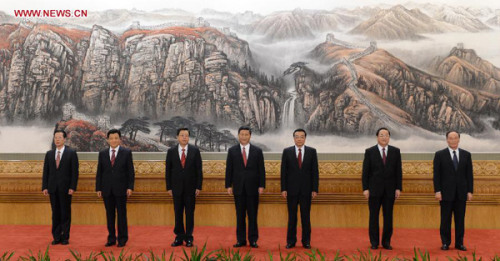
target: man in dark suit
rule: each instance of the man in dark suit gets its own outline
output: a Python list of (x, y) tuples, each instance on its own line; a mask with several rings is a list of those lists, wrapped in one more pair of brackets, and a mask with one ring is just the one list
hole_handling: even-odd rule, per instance
[[(116, 129), (108, 130), (107, 137), (107, 141), (110, 146), (109, 148), (99, 152), (96, 180), (96, 189), (98, 197), (103, 197), (106, 211), (108, 233), (107, 243), (104, 245), (107, 247), (115, 245), (118, 240), (118, 247), (124, 247), (128, 239), (127, 213), (126, 206), (127, 198), (131, 196), (134, 188), (135, 172), (133, 163), (132, 152), (128, 149), (120, 146), (121, 140), (121, 132)], [(117, 213), (118, 227), (118, 238), (116, 237), (115, 222), (116, 213)]]
[(383, 222), (382, 247), (388, 250), (392, 250), (391, 242), (391, 238), (393, 231), (393, 208), (395, 200), (399, 198), (402, 190), (402, 166), (400, 150), (398, 148), (388, 145), (390, 140), (390, 131), (386, 128), (379, 128), (376, 133), (378, 144), (370, 148), (366, 149), (363, 163), (362, 178), (363, 194), (368, 200), (370, 213), (369, 222), (369, 233), (371, 249), (377, 249), (380, 241), (379, 234), (379, 216), (381, 205), (383, 209)]
[[(177, 236), (171, 246), (175, 247), (183, 244), (184, 240), (187, 247), (193, 247), (193, 241), (194, 216), (195, 204), (195, 199), (199, 194), (202, 188), (202, 182), (203, 178), (202, 169), (202, 161), (200, 152), (198, 148), (188, 144), (190, 132), (188, 128), (181, 128), (177, 130), (177, 139), (179, 144), (169, 149), (166, 158), (166, 168), (165, 175), (167, 191), (173, 197), (175, 217), (175, 225), (174, 232)], [(186, 214), (186, 228), (184, 225), (184, 210)]]
[(472, 200), (473, 188), (473, 169), (471, 155), (468, 151), (458, 148), (460, 140), (460, 134), (455, 131), (449, 131), (446, 136), (448, 147), (435, 153), (433, 164), (434, 174), (433, 178), (435, 195), (436, 199), (440, 201), (441, 213), (440, 234), (442, 242), (441, 250), (448, 250), (451, 242), (451, 218), (453, 213), (455, 222), (455, 248), (463, 251), (467, 250), (463, 243), (464, 231), (464, 224), (466, 205), (467, 200)]
[(237, 243), (232, 247), (241, 247), (246, 245), (246, 217), (248, 214), (248, 239), (249, 243), (252, 248), (257, 248), (258, 232), (257, 218), (258, 212), (259, 194), (263, 193), (265, 186), (265, 172), (264, 159), (262, 151), (259, 147), (250, 144), (251, 130), (249, 127), (239, 127), (238, 134), (239, 144), (232, 147), (228, 150), (226, 165), (226, 169), (225, 186), (230, 196), (234, 193), (237, 221)]
[(45, 196), (50, 195), (50, 200), (52, 211), (52, 232), (53, 238), (52, 245), (60, 244), (65, 245), (69, 244), (69, 238), (71, 219), (71, 206), (72, 196), (76, 190), (79, 173), (79, 166), (78, 157), (76, 151), (66, 146), (65, 142), (67, 135), (65, 131), (57, 129), (54, 133), (54, 143), (56, 148), (47, 152), (45, 156), (43, 172), (42, 187), (42, 191)]
[(295, 146), (283, 149), (281, 164), (281, 191), (283, 197), (287, 200), (288, 212), (287, 249), (294, 248), (297, 240), (297, 216), (298, 204), (300, 208), (302, 227), (302, 244), (305, 249), (310, 249), (311, 229), (310, 217), (311, 201), (317, 196), (319, 184), (319, 179), (318, 162), (316, 149), (304, 145), (306, 140), (307, 135), (305, 129), (296, 129), (293, 134)]

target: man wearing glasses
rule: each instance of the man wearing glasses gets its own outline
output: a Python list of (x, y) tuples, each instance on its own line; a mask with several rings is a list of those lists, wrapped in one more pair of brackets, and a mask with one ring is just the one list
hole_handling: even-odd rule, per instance
[(399, 198), (402, 190), (402, 167), (400, 149), (388, 145), (390, 140), (390, 132), (387, 128), (381, 127), (376, 133), (378, 145), (366, 149), (363, 163), (362, 178), (363, 194), (368, 201), (370, 214), (369, 221), (369, 233), (371, 249), (377, 249), (380, 241), (379, 234), (379, 216), (381, 205), (383, 209), (383, 224), (382, 245), (384, 249), (392, 250), (391, 242), (391, 238), (393, 231), (393, 208), (395, 200)]

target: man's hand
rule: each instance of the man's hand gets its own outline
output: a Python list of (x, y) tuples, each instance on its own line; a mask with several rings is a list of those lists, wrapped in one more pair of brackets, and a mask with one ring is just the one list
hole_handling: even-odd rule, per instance
[(437, 192), (435, 193), (435, 197), (438, 201), (442, 201), (442, 196), (441, 192)]
[(44, 196), (48, 196), (48, 191), (49, 190), (45, 189), (42, 191)]
[(314, 191), (312, 193), (312, 199), (314, 199), (317, 195), (318, 193)]
[(200, 193), (200, 190), (198, 189), (196, 189), (195, 194), (196, 198)]
[(227, 187), (227, 191), (229, 195), (232, 195), (233, 194), (233, 190), (230, 186), (228, 189)]
[(264, 190), (264, 188), (263, 187), (259, 187), (258, 192), (260, 193), (258, 194), (263, 194)]
[(73, 195), (74, 191), (75, 190), (69, 189), (68, 194), (69, 195)]
[(287, 191), (282, 191), (281, 194), (283, 197), (284, 198), (286, 199), (287, 197)]
[(126, 192), (128, 198), (129, 197), (132, 195), (132, 190), (131, 189), (127, 189), (127, 194)]
[(472, 193), (468, 192), (470, 193), (467, 193), (467, 201), (471, 201), (473, 197)]
[(172, 190), (167, 190), (167, 192), (170, 196), (174, 195), (172, 193)]
[(395, 192), (395, 199), (398, 199), (400, 197), (401, 193), (401, 192), (398, 188)]
[(102, 192), (101, 191), (97, 191), (97, 195), (100, 199), (102, 196)]
[(369, 190), (365, 190), (364, 189), (363, 194), (367, 200), (368, 198), (369, 200)]

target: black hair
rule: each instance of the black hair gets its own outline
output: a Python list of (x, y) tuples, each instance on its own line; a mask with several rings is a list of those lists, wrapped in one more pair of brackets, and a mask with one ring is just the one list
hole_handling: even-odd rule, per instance
[(116, 129), (112, 129), (108, 131), (107, 134), (107, 138), (109, 138), (110, 134), (114, 134), (117, 133), (121, 139), (121, 134), (120, 130)]
[(251, 136), (252, 132), (250, 128), (251, 127), (246, 126), (242, 126), (238, 129), (238, 133), (239, 135), (240, 131), (244, 130), (248, 130)]
[(295, 136), (295, 133), (298, 132), (304, 132), (305, 136), (306, 137), (307, 137), (307, 133), (304, 129), (300, 128), (295, 130), (294, 129), (293, 136)]
[(67, 138), (67, 134), (64, 130), (60, 129), (56, 130), (55, 130), (53, 134), (55, 135), (57, 133), (62, 133), (64, 138), (66, 139)]
[(189, 136), (190, 134), (190, 133), (189, 129), (184, 127), (185, 128), (179, 128), (178, 127), (176, 136), (179, 136), (180, 132), (183, 131), (187, 131)]
[(453, 132), (457, 133), (459, 138), (460, 138), (460, 133), (458, 131), (452, 130), (447, 132), (446, 133), (446, 138), (448, 138), (448, 135)]
[(379, 128), (376, 132), (376, 136), (378, 136), (380, 131), (385, 130), (388, 132), (389, 136), (391, 135), (390, 131), (385, 127), (383, 127)]

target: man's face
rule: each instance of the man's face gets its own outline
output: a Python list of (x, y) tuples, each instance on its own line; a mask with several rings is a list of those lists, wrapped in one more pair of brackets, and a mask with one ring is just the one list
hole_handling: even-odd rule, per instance
[(249, 143), (251, 136), (250, 131), (248, 130), (240, 130), (239, 135), (238, 133), (239, 142), (243, 145), (245, 145)]
[(121, 139), (118, 133), (114, 133), (110, 134), (107, 140), (107, 141), (111, 148), (115, 148), (120, 145), (121, 141)]
[(385, 147), (387, 146), (390, 140), (390, 135), (388, 131), (386, 130), (380, 130), (378, 135), (377, 137), (377, 141), (380, 146)]
[(60, 148), (60, 147), (64, 146), (65, 141), (64, 134), (60, 132), (58, 132), (54, 134), (54, 143), (56, 146), (56, 147)]
[(457, 132), (450, 132), (447, 137), (447, 141), (448, 145), (451, 149), (456, 150), (458, 147), (460, 140), (460, 138)]
[(185, 146), (188, 144), (189, 140), (189, 132), (186, 130), (182, 130), (179, 132), (179, 136), (178, 134), (177, 139), (180, 145), (184, 147)]
[(305, 144), (306, 138), (306, 134), (304, 132), (298, 131), (299, 132), (295, 132), (294, 137), (294, 141), (296, 146), (300, 148), (301, 147)]

